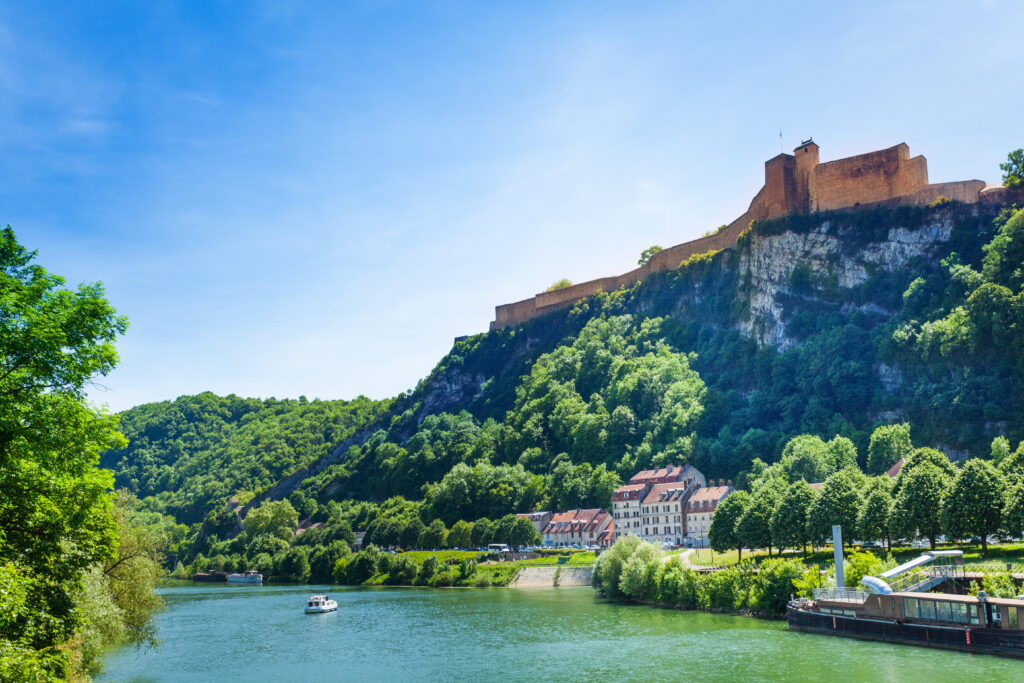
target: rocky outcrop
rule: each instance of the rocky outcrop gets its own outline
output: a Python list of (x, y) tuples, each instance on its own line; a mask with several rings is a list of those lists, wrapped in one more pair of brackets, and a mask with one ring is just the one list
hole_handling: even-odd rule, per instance
[[(755, 231), (748, 245), (740, 251), (739, 270), (740, 280), (749, 283), (749, 317), (740, 324), (740, 330), (760, 343), (784, 349), (796, 342), (787, 332), (783, 316), (783, 299), (793, 295), (794, 268), (806, 268), (804, 272), (811, 282), (830, 282), (841, 289), (850, 289), (867, 281), (871, 272), (878, 269), (890, 272), (905, 267), (914, 259), (934, 260), (938, 245), (949, 240), (953, 225), (951, 213), (943, 212), (935, 215), (929, 223), (914, 229), (898, 226), (889, 229), (886, 239), (875, 242), (861, 243), (842, 234), (842, 226), (825, 219), (816, 228), (804, 233), (787, 231), (780, 234), (760, 235)], [(883, 315), (889, 312), (869, 304), (865, 309)], [(892, 382), (899, 381), (892, 376), (885, 378)]]

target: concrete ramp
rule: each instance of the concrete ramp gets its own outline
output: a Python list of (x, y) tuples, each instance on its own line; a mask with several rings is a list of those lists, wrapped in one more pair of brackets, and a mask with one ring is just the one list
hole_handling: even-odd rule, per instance
[(590, 586), (593, 566), (571, 566), (561, 565), (557, 566), (524, 567), (508, 586), (512, 588), (547, 588), (556, 587)]

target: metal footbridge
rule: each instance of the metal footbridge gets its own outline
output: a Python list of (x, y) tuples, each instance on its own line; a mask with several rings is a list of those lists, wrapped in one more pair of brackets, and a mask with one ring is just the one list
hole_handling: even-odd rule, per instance
[(877, 576), (864, 576), (860, 582), (869, 592), (877, 594), (887, 594), (895, 592), (924, 592), (949, 580), (964, 580), (964, 562), (962, 550), (948, 550), (946, 551), (929, 551), (912, 560), (900, 565)]

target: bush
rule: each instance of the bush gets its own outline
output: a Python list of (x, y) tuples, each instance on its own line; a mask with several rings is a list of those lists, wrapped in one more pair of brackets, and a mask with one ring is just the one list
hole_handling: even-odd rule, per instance
[(474, 586), (478, 588), (488, 588), (492, 586), (491, 581), (489, 577), (485, 574), (482, 573), (477, 575), (473, 583)]
[(437, 571), (439, 564), (436, 555), (432, 555), (424, 559), (420, 566), (414, 583), (417, 585), (428, 585)]
[(452, 575), (449, 571), (445, 570), (437, 573), (430, 580), (429, 585), (434, 588), (445, 587), (450, 587), (454, 584)]
[(399, 556), (394, 558), (389, 571), (388, 576), (384, 583), (391, 585), (412, 585), (417, 575), (417, 566), (413, 560), (407, 557)]
[(786, 607), (791, 595), (796, 591), (794, 581), (801, 580), (808, 569), (801, 563), (794, 560), (775, 559), (762, 562), (754, 582), (754, 595), (753, 606), (765, 612), (778, 615), (785, 613)]
[(349, 562), (348, 558), (343, 558), (336, 561), (332, 573), (332, 577), (335, 583), (342, 584), (348, 584), (347, 567)]
[(883, 562), (871, 552), (853, 551), (847, 556), (844, 566), (845, 583), (847, 587), (858, 587), (863, 576), (874, 576), (883, 571)]

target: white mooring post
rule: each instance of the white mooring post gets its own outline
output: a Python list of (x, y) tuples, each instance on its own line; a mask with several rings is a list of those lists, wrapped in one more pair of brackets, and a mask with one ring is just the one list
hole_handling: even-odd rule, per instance
[(836, 584), (839, 589), (845, 586), (844, 570), (843, 547), (841, 525), (833, 525), (832, 530), (834, 550), (834, 557), (836, 577)]

